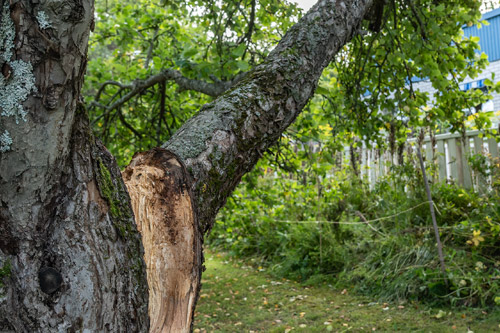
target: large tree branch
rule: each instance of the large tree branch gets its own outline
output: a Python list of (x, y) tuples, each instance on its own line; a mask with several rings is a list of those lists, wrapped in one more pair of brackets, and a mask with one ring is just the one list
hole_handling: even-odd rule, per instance
[(178, 132), (163, 147), (177, 154), (185, 164), (193, 178), (193, 190), (197, 204), (201, 226), (204, 231), (209, 229), (217, 212), (224, 204), (229, 195), (245, 173), (251, 170), (263, 153), (278, 140), (281, 134), (295, 119), (313, 94), (322, 71), (331, 61), (340, 48), (352, 38), (371, 4), (372, 0), (356, 0), (344, 1), (324, 0), (318, 2), (285, 36), (264, 62), (253, 70), (236, 86), (213, 102), (204, 106), (201, 112), (184, 124)]
[[(216, 98), (241, 80), (247, 74), (242, 72), (237, 75), (230, 81), (225, 81), (215, 80), (213, 83), (201, 80), (191, 79), (184, 76), (180, 71), (172, 69), (164, 69), (163, 71), (144, 80), (136, 80), (131, 84), (124, 84), (114, 81), (108, 81), (104, 82), (97, 92), (94, 100), (91, 105), (110, 111), (117, 109), (147, 89), (161, 83), (168, 81), (175, 81), (181, 90), (193, 90)], [(128, 91), (124, 95), (114, 102), (109, 105), (105, 105), (100, 102), (101, 96), (108, 85), (113, 85), (119, 87), (119, 92), (123, 92)]]
[[(322, 71), (330, 62), (342, 46), (352, 38), (372, 0), (324, 0), (318, 3), (287, 34), (265, 61), (250, 72), (241, 81), (210, 104), (206, 104), (198, 114), (192, 118), (161, 148), (156, 148), (148, 152), (136, 154), (124, 172), (124, 178), (130, 194), (137, 222), (142, 234), (150, 288), (150, 305), (149, 310), (152, 332), (166, 331), (185, 332), (191, 325), (199, 288), (202, 258), (201, 247), (203, 233), (211, 227), (215, 216), (243, 175), (251, 169), (266, 150), (275, 143), (288, 126), (292, 123), (313, 94)], [(181, 86), (185, 78), (179, 78)]]

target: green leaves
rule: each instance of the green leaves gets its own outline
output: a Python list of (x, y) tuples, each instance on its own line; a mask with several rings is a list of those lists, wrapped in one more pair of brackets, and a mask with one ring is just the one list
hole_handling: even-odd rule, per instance
[(247, 71), (262, 60), (285, 32), (297, 19), (299, 11), (295, 4), (290, 4), (286, 1), (277, 2), (269, 0), (255, 1), (250, 0), (240, 1), (191, 0), (187, 1), (170, 0), (161, 2), (148, 0), (108, 0), (96, 2), (96, 26), (90, 40), (88, 71), (85, 83), (84, 94), (96, 132), (122, 165), (126, 164), (132, 153), (138, 150), (145, 150), (162, 144), (192, 115), (204, 104), (210, 101), (209, 97), (188, 91), (180, 91), (175, 83), (168, 82), (163, 86), (158, 84), (142, 92), (134, 99), (126, 103), (119, 109), (110, 111), (91, 103), (99, 90), (98, 103), (104, 106), (111, 105), (122, 97), (126, 91), (120, 89), (119, 85), (111, 84), (100, 90), (105, 81), (115, 81), (122, 85), (129, 85), (138, 80), (144, 80), (166, 69), (179, 70), (186, 78), (205, 81), (209, 83), (230, 80), (241, 71)]
[(240, 70), (245, 71), (247, 71), (250, 67), (249, 63), (245, 61), (237, 61), (237, 66)]
[[(334, 66), (339, 85), (327, 95), (331, 100), (335, 95), (336, 103), (320, 104), (324, 111), (331, 108), (329, 114), (338, 114), (341, 121), (333, 126), (363, 137), (366, 142), (370, 140), (388, 144), (383, 138), (390, 134), (383, 128), (383, 123), (390, 123), (394, 126), (412, 129), (424, 126), (434, 126), (438, 124), (444, 128), (458, 129), (464, 126), (465, 114), (461, 109), (470, 109), (488, 98), (483, 93), (461, 91), (459, 81), (474, 79), (487, 64), (487, 55), (477, 53), (479, 37), (464, 38), (461, 26), (475, 23), (480, 17), (479, 7), (481, 1), (444, 1), (418, 0), (410, 7), (407, 1), (394, 1), (385, 7), (384, 20), (381, 30), (378, 34), (373, 32), (354, 39), (337, 58)], [(404, 139), (408, 131), (397, 129), (395, 139)], [(433, 97), (427, 92), (429, 83), (438, 91)], [(486, 124), (478, 119), (475, 125), (480, 127)], [(326, 95), (326, 91), (319, 89), (318, 94)], [(429, 105), (430, 98), (434, 102)]]
[(182, 52), (182, 57), (186, 58), (184, 59), (189, 59), (191, 58), (199, 52), (196, 48), (189, 48)]
[(246, 45), (244, 44), (239, 44), (231, 53), (232, 55), (237, 58), (242, 56), (244, 53), (246, 49)]

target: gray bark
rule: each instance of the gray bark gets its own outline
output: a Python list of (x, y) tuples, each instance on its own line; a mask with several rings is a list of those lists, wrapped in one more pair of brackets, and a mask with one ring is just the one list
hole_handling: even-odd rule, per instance
[[(37, 1), (1, 1), (0, 88), (2, 115), (0, 126), (0, 269), (0, 330), (12, 329), (23, 332), (80, 331), (144, 332), (148, 330), (148, 291), (142, 246), (132, 212), (128, 194), (112, 156), (92, 137), (85, 112), (78, 103), (85, 65), (88, 35), (93, 19), (93, 0), (41, 0)], [(352, 38), (371, 0), (329, 1), (322, 0), (299, 23), (291, 29), (265, 62), (253, 70), (235, 87), (201, 110), (199, 114), (186, 123), (162, 149), (136, 155), (125, 173), (138, 223), (143, 231), (142, 240), (146, 247), (146, 259), (154, 304), (149, 309), (155, 331), (186, 331), (190, 329), (199, 288), (202, 258), (201, 246), (202, 234), (210, 228), (217, 212), (241, 178), (294, 120), (312, 95), (322, 71), (341, 47)]]
[(240, 83), (213, 102), (204, 106), (201, 112), (185, 123), (171, 139), (163, 147), (178, 155), (193, 177), (193, 191), (199, 211), (200, 222), (204, 231), (209, 230), (217, 213), (244, 174), (250, 171), (266, 150), (277, 141), (286, 128), (293, 122), (313, 94), (322, 71), (332, 60), (334, 56), (345, 43), (349, 41), (356, 32), (372, 1), (368, 0), (334, 1), (321, 0), (296, 25), (292, 27), (264, 62), (252, 70)]
[[(0, 126), (3, 133), (7, 132), (12, 143), (4, 146), (0, 159), (0, 266), (2, 270), (0, 294), (0, 330), (12, 329), (19, 332), (81, 331), (147, 331), (148, 324), (147, 307), (148, 292), (140, 237), (136, 230), (127, 193), (118, 169), (109, 153), (92, 138), (85, 112), (78, 104), (85, 68), (88, 37), (93, 18), (93, 0), (43, 1), (1, 1), (2, 16), (1, 59), (3, 69), (0, 87), (2, 115)], [(12, 105), (21, 105), (22, 109), (9, 109)], [(32, 78), (36, 88), (29, 86)]]
[[(203, 255), (199, 244), (202, 240), (202, 234), (212, 227), (215, 216), (243, 175), (251, 169), (266, 150), (277, 141), (282, 132), (292, 123), (313, 94), (318, 80), (323, 70), (342, 46), (351, 39), (370, 4), (369, 0), (353, 1), (321, 1), (296, 25), (290, 30), (264, 63), (247, 74), (240, 83), (213, 102), (204, 107), (201, 112), (187, 122), (163, 147), (167, 150), (158, 149), (135, 155), (125, 172), (125, 181), (131, 194), (136, 219), (141, 229), (148, 267), (148, 281), (150, 285), (150, 318), (154, 332), (177, 332), (189, 330), (199, 289), (201, 264)], [(161, 188), (167, 184), (171, 184), (168, 193)], [(165, 311), (173, 307), (177, 311)], [(163, 288), (153, 287), (163, 284)]]

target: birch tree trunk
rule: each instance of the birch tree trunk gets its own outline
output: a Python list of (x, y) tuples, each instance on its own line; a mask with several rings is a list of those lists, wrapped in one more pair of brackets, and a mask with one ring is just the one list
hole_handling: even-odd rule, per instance
[(239, 84), (205, 107), (182, 127), (163, 147), (137, 154), (124, 172), (125, 186), (112, 156), (91, 134), (86, 113), (79, 103), (86, 58), (88, 35), (93, 22), (93, 0), (70, 0), (6, 1), (1, 3), (0, 53), (0, 153), (0, 329), (23, 332), (82, 331), (147, 332), (151, 321), (151, 332), (181, 332), (190, 330), (200, 286), (203, 234), (211, 228), (216, 214), (241, 178), (294, 120), (312, 95), (322, 70), (356, 31), (371, 2), (367, 0), (321, 1), (290, 30), (264, 63), (252, 70)]

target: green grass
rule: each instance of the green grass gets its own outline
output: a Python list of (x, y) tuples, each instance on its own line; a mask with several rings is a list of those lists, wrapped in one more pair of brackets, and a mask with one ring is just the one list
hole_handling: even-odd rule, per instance
[(387, 332), (401, 331), (424, 332), (500, 332), (500, 308), (481, 309), (461, 308), (432, 308), (416, 303), (379, 303), (375, 300), (355, 295), (348, 290), (337, 290), (325, 284), (309, 287), (293, 281), (273, 278), (264, 270), (247, 265), (242, 261), (232, 259), (226, 256), (206, 253), (206, 270), (203, 275), (202, 287), (195, 317), (194, 332), (348, 332), (378, 331)]

